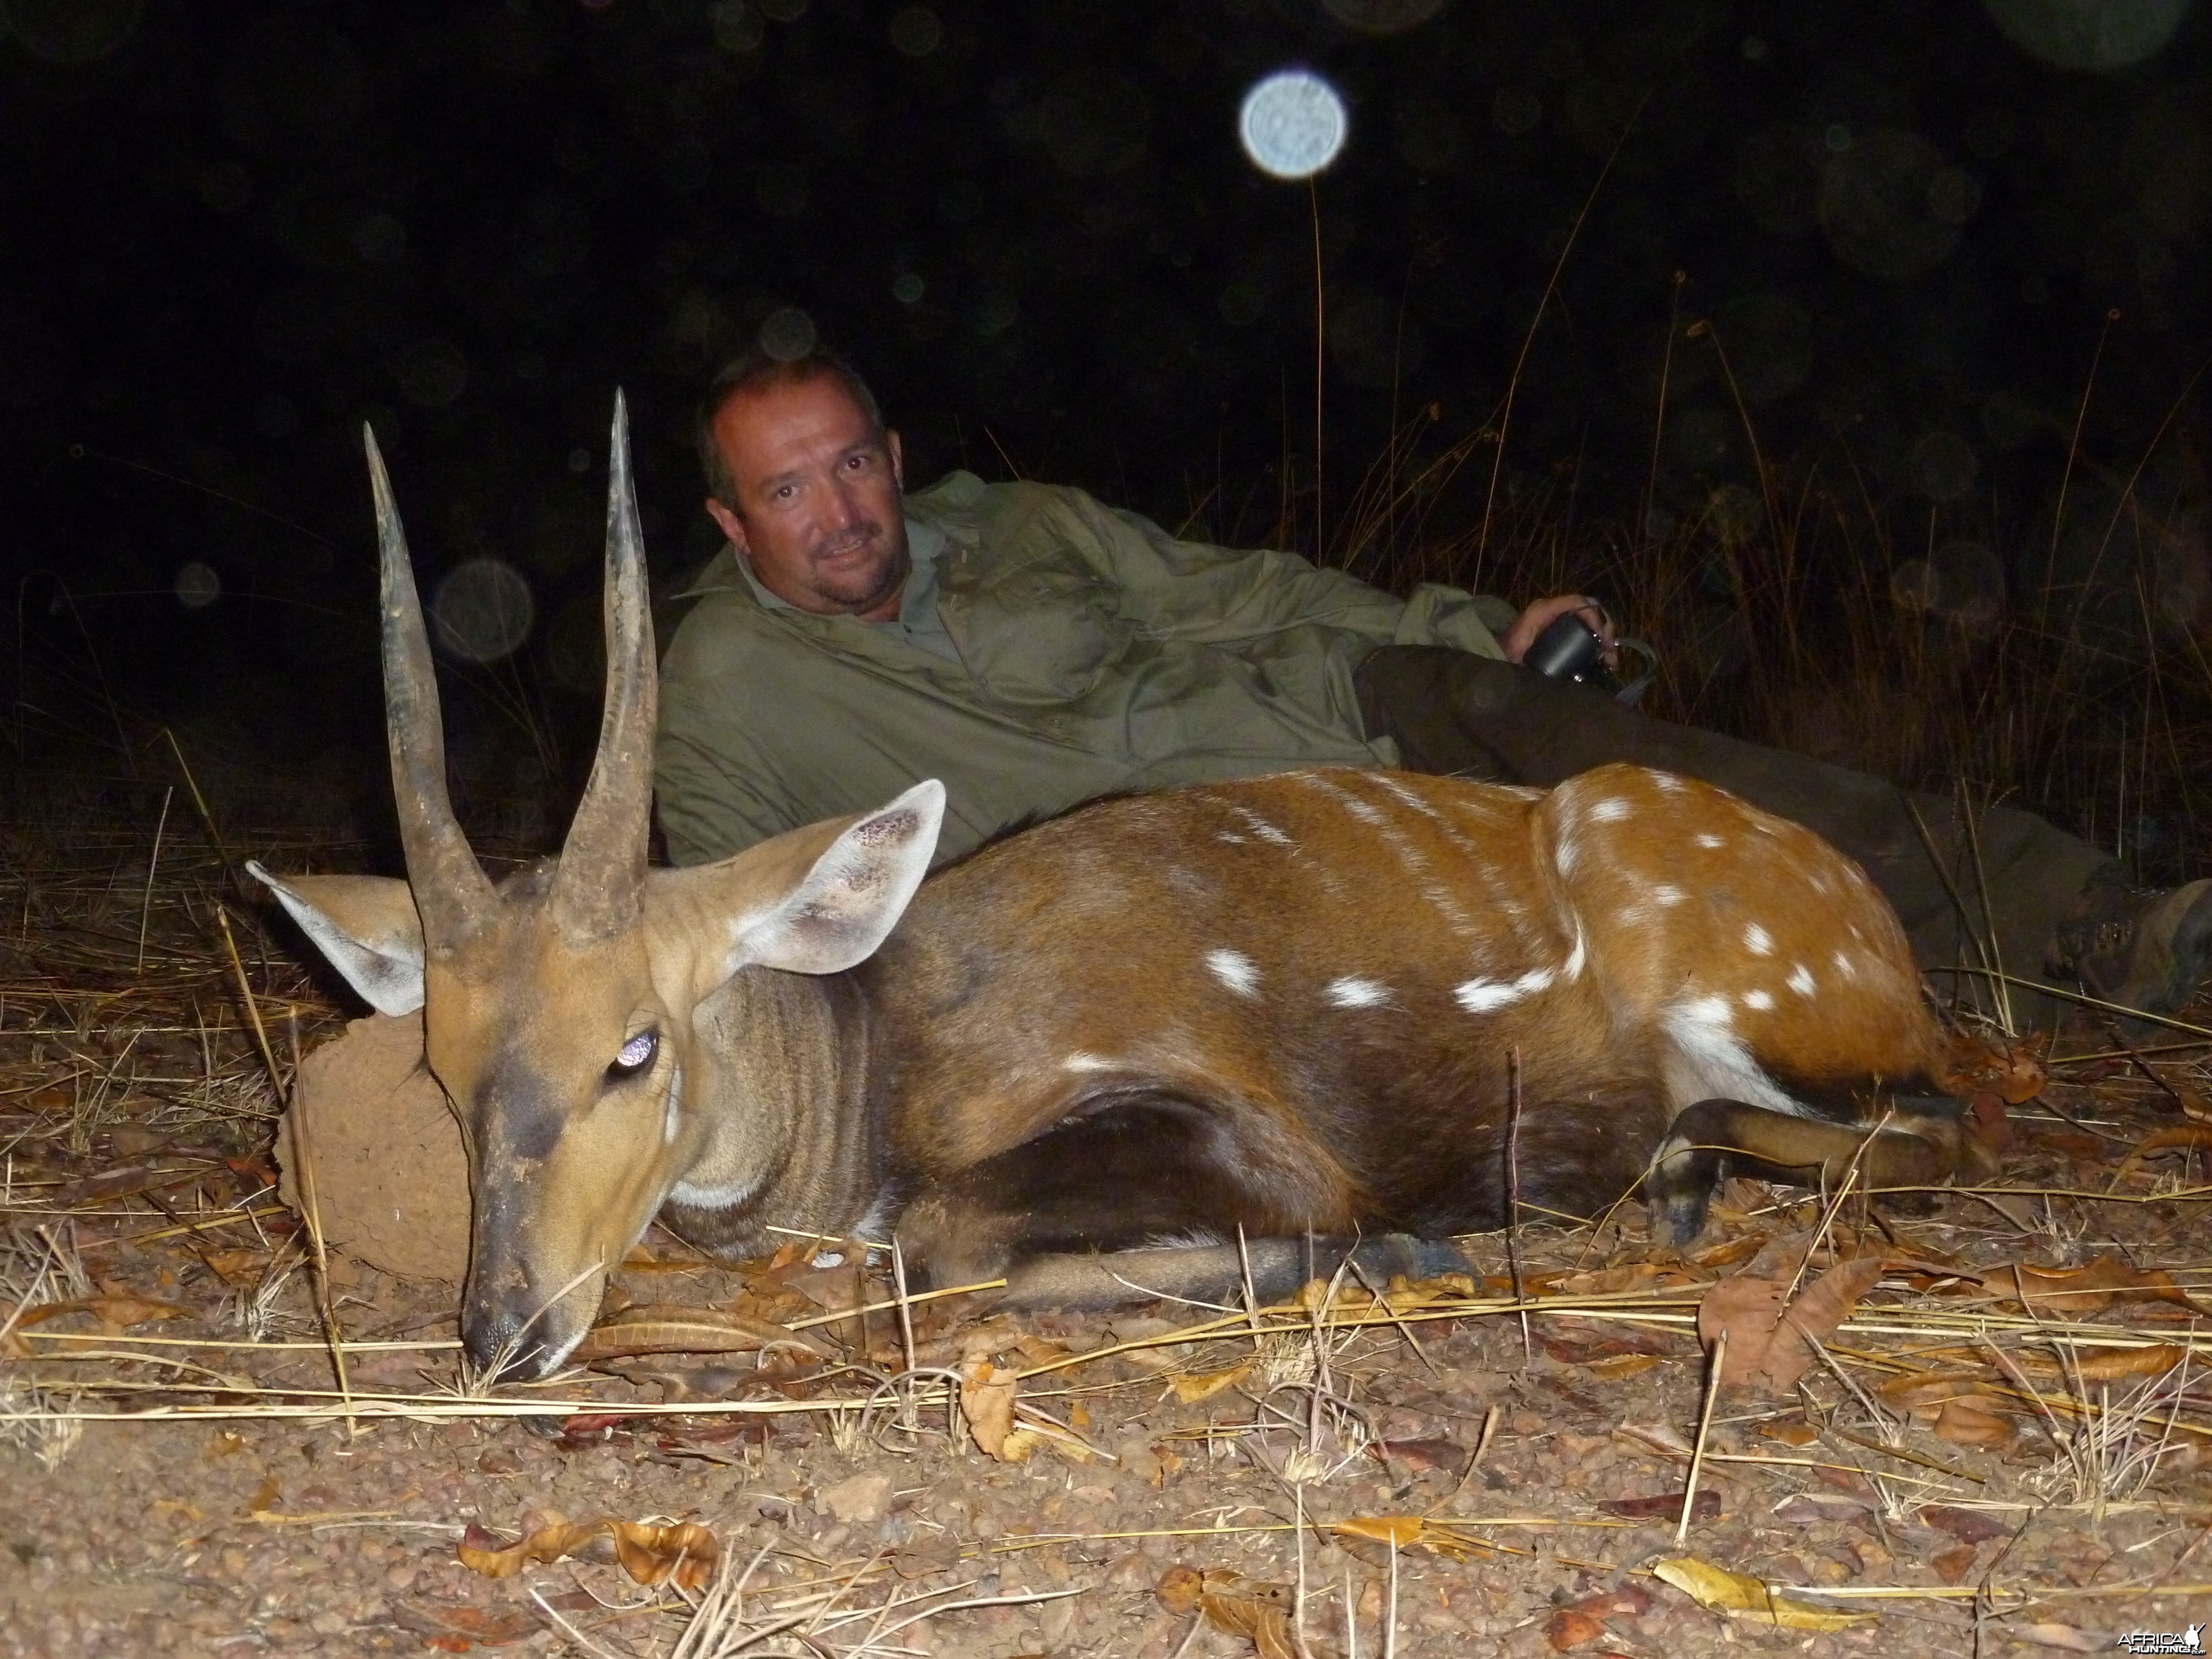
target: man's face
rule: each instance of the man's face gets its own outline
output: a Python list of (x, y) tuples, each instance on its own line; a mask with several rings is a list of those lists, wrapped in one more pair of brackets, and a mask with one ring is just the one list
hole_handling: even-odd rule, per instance
[(843, 384), (832, 374), (738, 396), (726, 404), (713, 423), (715, 443), (736, 483), (737, 512), (710, 497), (707, 509), (769, 592), (804, 611), (884, 622), (894, 617), (910, 567), (901, 499), (901, 454), (896, 434), (878, 430)]

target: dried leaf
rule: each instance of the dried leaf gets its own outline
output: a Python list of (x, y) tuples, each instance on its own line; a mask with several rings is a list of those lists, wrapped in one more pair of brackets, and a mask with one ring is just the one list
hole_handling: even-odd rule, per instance
[(142, 1297), (125, 1291), (106, 1291), (97, 1295), (35, 1306), (23, 1312), (17, 1322), (19, 1329), (73, 1313), (90, 1313), (109, 1329), (120, 1330), (135, 1324), (157, 1320), (185, 1319), (194, 1316), (193, 1310), (172, 1302)]
[(1992, 1044), (1966, 1032), (1953, 1035), (1948, 1064), (1942, 1083), (1946, 1091), (1962, 1097), (1985, 1091), (1996, 1093), (2007, 1105), (2020, 1105), (2040, 1094), (2048, 1079), (2045, 1060), (2050, 1033), (2039, 1031), (2014, 1044)]
[[(1595, 1507), (1607, 1513), (1627, 1519), (1662, 1519), (1673, 1521), (1681, 1514), (1686, 1497), (1685, 1492), (1678, 1492), (1600, 1502)], [(1708, 1489), (1698, 1492), (1692, 1505), (1692, 1521), (1702, 1524), (1717, 1519), (1721, 1512), (1721, 1498), (1717, 1492)]]
[(1840, 1612), (1802, 1602), (1774, 1590), (1761, 1579), (1729, 1571), (1696, 1558), (1677, 1558), (1659, 1561), (1652, 1568), (1653, 1574), (1688, 1595), (1701, 1606), (1724, 1614), (1795, 1629), (1838, 1631), (1871, 1621), (1871, 1615)]
[(1464, 1470), (1470, 1455), (1465, 1448), (1446, 1437), (1394, 1440), (1382, 1440), (1371, 1443), (1370, 1449), (1376, 1457), (1401, 1464), (1413, 1470), (1442, 1469), (1455, 1478)]
[(2050, 1269), (2021, 1263), (1983, 1274), (1984, 1290), (2040, 1317), (2070, 1320), (2089, 1318), (2121, 1299), (2167, 1302), (2211, 1316), (2212, 1307), (2195, 1301), (2162, 1269), (2137, 1270), (2115, 1256), (2103, 1255), (2074, 1269)]
[(1932, 1427), (1936, 1437), (1951, 1443), (1992, 1449), (2008, 1443), (2017, 1431), (2014, 1419), (1971, 1400), (1952, 1400), (1943, 1406)]
[(2008, 1624), (2003, 1626), (2005, 1635), (2013, 1640), (2065, 1650), (2081, 1652), (2102, 1652), (2110, 1650), (2112, 1644), (2109, 1638), (2094, 1635), (2069, 1626), (2054, 1622), (2040, 1622), (2030, 1624)]
[(1785, 1282), (1733, 1274), (1717, 1282), (1699, 1304), (1698, 1335), (1710, 1349), (1724, 1329), (1729, 1338), (1721, 1379), (1723, 1386), (1745, 1386), (1763, 1374), (1778, 1393), (1790, 1390), (1815, 1361), (1806, 1336), (1825, 1342), (1881, 1276), (1885, 1265), (1879, 1256), (1863, 1256), (1838, 1263), (1808, 1285), (1784, 1309)]
[(2086, 1381), (2114, 1381), (2126, 1378), (2160, 1376), (2185, 1363), (2191, 1357), (2189, 1349), (2176, 1345), (2164, 1344), (2131, 1349), (2100, 1349), (2077, 1355), (2073, 1366), (2074, 1372)]
[(1446, 1522), (1413, 1515), (1349, 1517), (1330, 1524), (1330, 1531), (1342, 1540), (1384, 1545), (1395, 1551), (1420, 1550), (1451, 1559), (1464, 1559), (1476, 1552), (1488, 1547), (1483, 1541)]
[(1018, 1383), (1016, 1373), (998, 1368), (987, 1360), (976, 1359), (960, 1368), (960, 1402), (971, 1434), (979, 1448), (995, 1460), (1011, 1462), (1024, 1462), (1035, 1446), (1035, 1437), (1015, 1428), (1014, 1410)]
[(529, 1612), (517, 1608), (484, 1608), (467, 1605), (420, 1601), (399, 1603), (391, 1610), (393, 1622), (410, 1633), (424, 1638), (425, 1644), (442, 1651), (467, 1652), (474, 1646), (495, 1647), (513, 1644), (539, 1634), (544, 1626)]
[(1632, 1353), (1592, 1361), (1588, 1368), (1592, 1376), (1605, 1381), (1623, 1380), (1657, 1366), (1662, 1363), (1659, 1356), (1643, 1353)]
[(1250, 1374), (1257, 1361), (1249, 1358), (1224, 1370), (1205, 1373), (1171, 1375), (1167, 1381), (1178, 1402), (1188, 1404), (1203, 1401), (1233, 1387)]
[(830, 1351), (817, 1340), (782, 1325), (718, 1310), (671, 1304), (643, 1304), (630, 1305), (592, 1328), (571, 1357), (579, 1364), (659, 1353), (724, 1353), (787, 1348), (829, 1358)]
[(1692, 1455), (1693, 1449), (1687, 1438), (1671, 1425), (1624, 1422), (1613, 1430), (1614, 1437), (1662, 1455), (1686, 1460)]
[(1962, 1543), (1940, 1552), (1930, 1559), (1929, 1565), (1943, 1584), (1955, 1585), (1962, 1582), (1975, 1563), (1978, 1553), (1972, 1545)]
[(2161, 1152), (2212, 1150), (2212, 1124), (2195, 1122), (2156, 1130), (2144, 1136), (2120, 1163), (2115, 1179), (2124, 1179), (2135, 1172), (2144, 1161)]
[(1762, 1437), (1771, 1439), (1796, 1448), (1802, 1448), (1812, 1443), (1820, 1437), (1820, 1431), (1810, 1424), (1801, 1419), (1782, 1419), (1762, 1424), (1759, 1431)]
[(695, 1523), (649, 1524), (604, 1517), (589, 1522), (547, 1524), (512, 1545), (502, 1546), (484, 1529), (471, 1525), (456, 1550), (460, 1563), (485, 1576), (499, 1579), (514, 1575), (528, 1562), (550, 1563), (581, 1552), (605, 1534), (612, 1537), (617, 1560), (636, 1583), (654, 1585), (671, 1579), (681, 1589), (697, 1589), (711, 1577), (719, 1556), (719, 1543), (711, 1530)]
[(1686, 1258), (1692, 1265), (1701, 1268), (1714, 1269), (1732, 1266), (1757, 1254), (1765, 1241), (1765, 1235), (1753, 1232), (1720, 1243), (1692, 1254)]
[(1953, 1372), (1910, 1371), (1884, 1380), (1875, 1389), (1885, 1404), (1899, 1410), (1929, 1414), (1952, 1401), (1981, 1395), (1986, 1388), (1986, 1372)]
[(1295, 1659), (1288, 1619), (1293, 1604), (1290, 1586), (1260, 1582), (1228, 1570), (1213, 1569), (1202, 1571), (1180, 1565), (1170, 1569), (1156, 1589), (1157, 1598), (1170, 1613), (1181, 1617), (1195, 1610), (1217, 1630), (1251, 1639), (1260, 1659)]
[(1606, 1626), (1601, 1619), (1579, 1608), (1567, 1607), (1556, 1611), (1547, 1624), (1546, 1635), (1548, 1644), (1554, 1652), (1565, 1652), (1586, 1644), (1606, 1633)]
[(1972, 1545), (2005, 1535), (2011, 1528), (1984, 1511), (1948, 1505), (1925, 1504), (1917, 1513), (1923, 1524), (1949, 1534), (1964, 1544)]

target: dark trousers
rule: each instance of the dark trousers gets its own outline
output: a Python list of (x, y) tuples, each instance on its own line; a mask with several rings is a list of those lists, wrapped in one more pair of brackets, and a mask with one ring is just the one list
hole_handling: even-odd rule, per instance
[[(2040, 981), (2060, 915), (2093, 876), (2117, 872), (2113, 859), (2027, 811), (1997, 806), (1973, 811), (1971, 839), (1954, 800), (1911, 793), (1865, 774), (1643, 714), (1592, 689), (1546, 678), (1529, 669), (1442, 647), (1382, 647), (1364, 659), (1357, 676), (1367, 735), (1391, 737), (1409, 769), (1547, 787), (1601, 764), (1623, 761), (1698, 778), (1814, 830), (1860, 863), (1901, 917), (1919, 961), (1942, 991), (1957, 987), (1969, 1005), (1989, 1007), (1986, 979), (1943, 970), (1987, 966), (1976, 945), (1994, 934), (2005, 973)], [(2014, 990), (2014, 1013), (2032, 1024), (2047, 1024), (2055, 1012), (2049, 1000)]]

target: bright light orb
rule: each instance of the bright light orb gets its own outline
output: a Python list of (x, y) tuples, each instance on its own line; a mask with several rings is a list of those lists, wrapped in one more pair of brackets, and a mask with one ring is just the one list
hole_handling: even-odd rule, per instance
[(1310, 178), (1330, 164), (1340, 152), (1348, 132), (1348, 112), (1341, 97), (1329, 82), (1310, 70), (1287, 70), (1270, 75), (1255, 85), (1242, 101), (1237, 130), (1243, 148), (1254, 164), (1269, 175), (1291, 181)]

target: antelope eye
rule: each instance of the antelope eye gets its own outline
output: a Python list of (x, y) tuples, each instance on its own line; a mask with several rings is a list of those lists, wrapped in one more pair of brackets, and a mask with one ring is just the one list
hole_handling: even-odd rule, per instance
[(651, 1065), (657, 1053), (658, 1032), (649, 1029), (629, 1038), (620, 1048), (610, 1068), (611, 1073), (618, 1076), (631, 1076), (641, 1072)]

